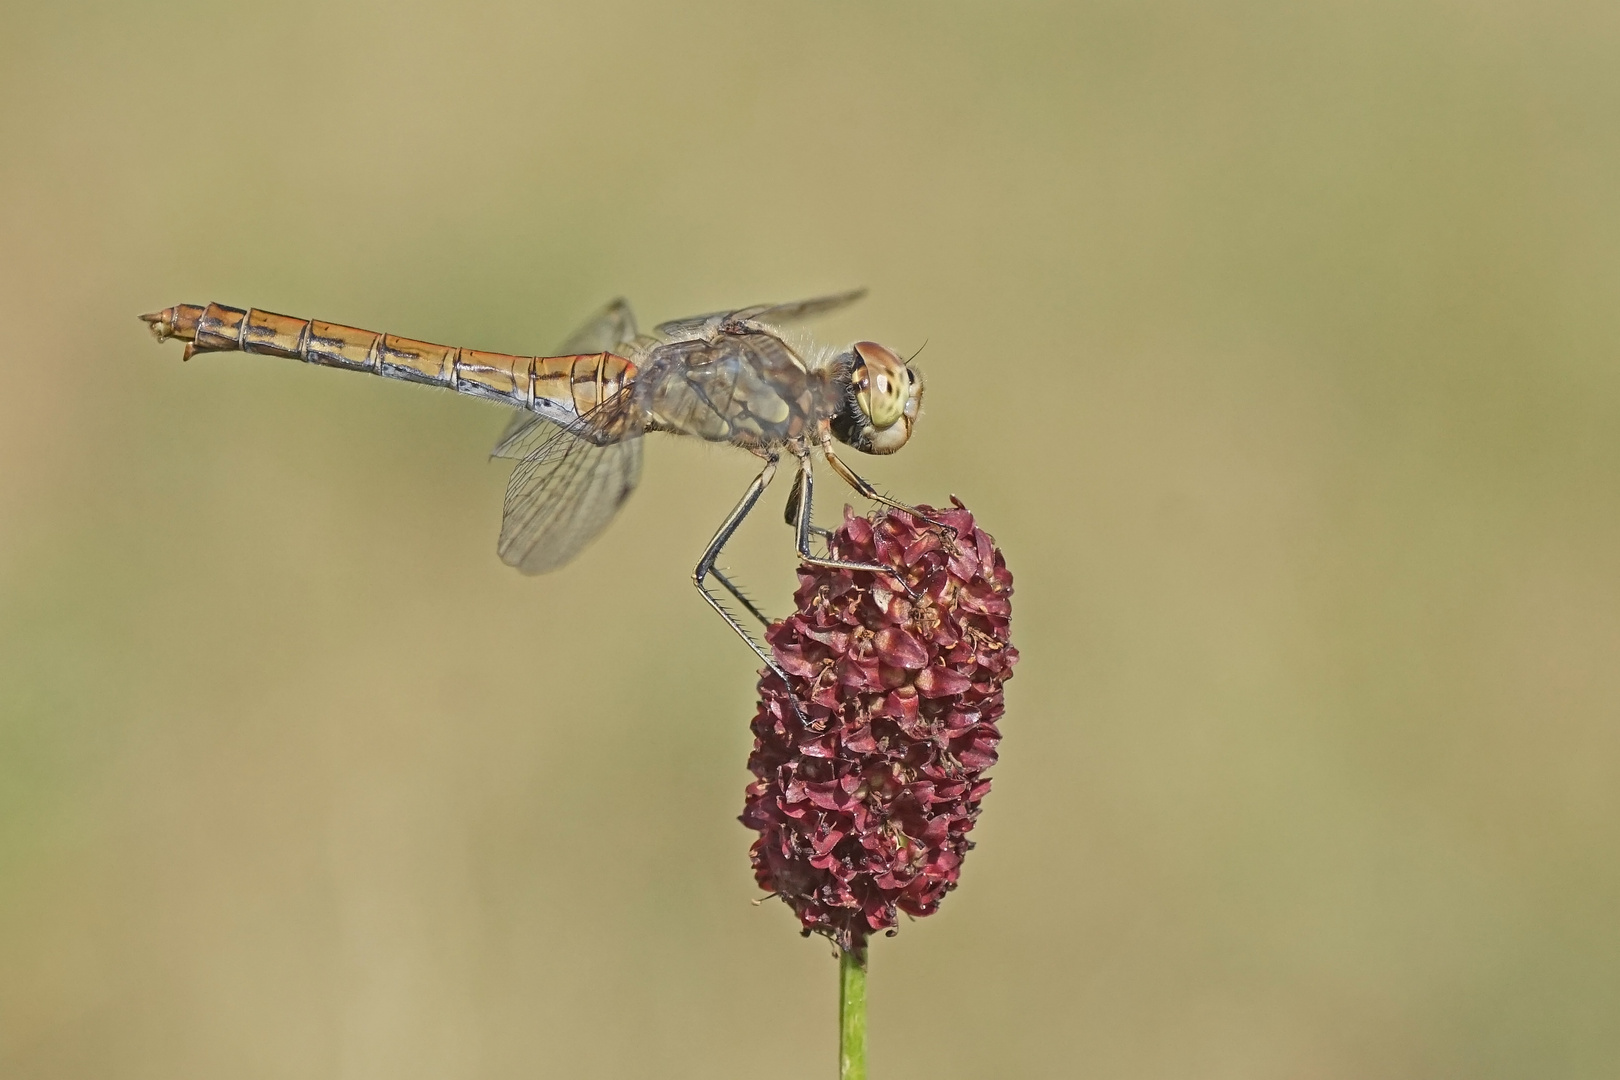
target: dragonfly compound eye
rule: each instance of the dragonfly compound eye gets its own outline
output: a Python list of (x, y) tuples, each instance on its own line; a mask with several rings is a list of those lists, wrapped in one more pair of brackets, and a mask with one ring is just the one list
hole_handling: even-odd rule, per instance
[(859, 406), (874, 428), (881, 431), (891, 427), (900, 420), (904, 412), (910, 383), (906, 366), (893, 352), (873, 342), (857, 342), (853, 347), (859, 362), (852, 375)]
[(839, 439), (866, 453), (893, 454), (908, 441), (912, 426), (919, 412), (923, 389), (922, 378), (889, 349), (871, 342), (857, 342), (852, 348), (849, 376), (852, 401), (832, 422), (833, 433)]

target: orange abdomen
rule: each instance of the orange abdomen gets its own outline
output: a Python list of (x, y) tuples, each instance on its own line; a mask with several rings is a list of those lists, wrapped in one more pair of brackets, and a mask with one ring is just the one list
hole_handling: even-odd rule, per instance
[(212, 303), (206, 306), (178, 305), (144, 317), (160, 341), (172, 337), (187, 341), (185, 360), (197, 353), (238, 351), (295, 358), (313, 363), (446, 387), (467, 394), (549, 414), (583, 415), (630, 384), (637, 371), (632, 361), (609, 352), (551, 357), (518, 356), (445, 346), (314, 320), (306, 320), (253, 309), (243, 310)]

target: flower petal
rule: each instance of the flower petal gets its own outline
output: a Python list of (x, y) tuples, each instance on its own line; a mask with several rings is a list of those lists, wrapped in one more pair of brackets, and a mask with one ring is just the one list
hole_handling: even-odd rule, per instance
[(900, 668), (915, 670), (926, 666), (929, 659), (928, 651), (917, 637), (904, 628), (888, 627), (878, 632), (875, 643), (878, 654), (889, 665)]

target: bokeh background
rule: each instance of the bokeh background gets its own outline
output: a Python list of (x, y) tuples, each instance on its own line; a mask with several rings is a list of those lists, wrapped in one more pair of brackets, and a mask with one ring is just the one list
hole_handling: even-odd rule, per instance
[[(1004, 547), (1019, 584), (1003, 759), (958, 893), (873, 951), (875, 1077), (1614, 1077), (1620, 1064), (1620, 9), (1611, 3), (1456, 2), (674, 5), (610, 3), (9, 3), (0, 15), (0, 1071), (7, 1078), (829, 1076), (834, 1064), (835, 961), (774, 902), (757, 908), (740, 824), (755, 665), (689, 586), (690, 565), (753, 471), (747, 456), (668, 440), (651, 447), (643, 487), (608, 534), (566, 573), (524, 580), (493, 555), (505, 470), (484, 458), (504, 417), (458, 396), (264, 357), (178, 358), (134, 318), (178, 301), (248, 304), (475, 347), (543, 352), (609, 296), (631, 296), (643, 321), (866, 284), (871, 298), (818, 328), (832, 342), (870, 336), (921, 356), (931, 388), (914, 444), (866, 471), (906, 499), (964, 498)], [(793, 583), (779, 490), (729, 563), (778, 611)]]

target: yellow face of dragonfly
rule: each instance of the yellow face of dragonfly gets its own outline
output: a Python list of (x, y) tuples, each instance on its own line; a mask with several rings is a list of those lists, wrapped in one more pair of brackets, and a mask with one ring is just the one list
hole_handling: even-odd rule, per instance
[(835, 434), (844, 441), (868, 454), (889, 454), (895, 452), (907, 442), (919, 411), (923, 393), (922, 377), (890, 350), (873, 342), (861, 341), (852, 346), (853, 362), (850, 374), (856, 409), (840, 418), (844, 423), (835, 424)]

